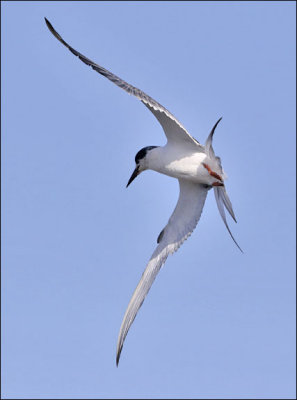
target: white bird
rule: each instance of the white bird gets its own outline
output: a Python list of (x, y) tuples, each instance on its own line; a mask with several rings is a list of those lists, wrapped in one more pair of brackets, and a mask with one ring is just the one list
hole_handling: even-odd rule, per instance
[(226, 192), (224, 182), (226, 175), (222, 168), (220, 158), (215, 155), (212, 145), (213, 134), (221, 118), (216, 122), (209, 135), (204, 146), (191, 136), (178, 120), (165, 108), (142, 91), (124, 81), (104, 68), (89, 59), (71, 47), (55, 30), (49, 21), (45, 18), (47, 26), (53, 35), (76, 56), (83, 62), (127, 92), (138, 98), (154, 115), (161, 125), (167, 138), (166, 146), (149, 146), (142, 149), (135, 156), (136, 167), (129, 180), (127, 186), (143, 171), (149, 169), (178, 179), (180, 188), (179, 198), (176, 207), (167, 224), (156, 239), (158, 244), (133, 294), (126, 311), (121, 325), (117, 344), (116, 363), (118, 365), (119, 360), (125, 338), (133, 321), (160, 269), (165, 262), (169, 254), (173, 254), (191, 234), (199, 221), (208, 191), (213, 188), (219, 212), (228, 231), (238, 248), (242, 251), (232, 234), (227, 223), (224, 207), (229, 212), (232, 218), (236, 221), (231, 202)]

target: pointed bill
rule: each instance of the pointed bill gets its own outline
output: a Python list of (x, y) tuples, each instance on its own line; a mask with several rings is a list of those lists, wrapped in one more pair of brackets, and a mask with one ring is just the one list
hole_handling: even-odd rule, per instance
[(139, 167), (140, 166), (136, 166), (136, 167), (131, 176), (126, 186), (126, 188), (130, 185), (135, 178), (140, 174)]

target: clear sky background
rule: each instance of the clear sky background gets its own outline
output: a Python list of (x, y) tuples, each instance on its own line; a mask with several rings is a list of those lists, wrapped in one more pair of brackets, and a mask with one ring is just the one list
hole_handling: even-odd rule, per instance
[[(295, 2), (2, 2), (2, 341), (2, 398), (295, 398), (295, 106), (295, 10)], [(61, 35), (79, 51), (146, 92), (175, 114), (193, 136), (203, 143), (216, 120), (223, 116), (214, 138), (214, 147), (229, 177), (226, 184), (238, 221), (229, 224), (244, 253), (240, 253), (228, 235), (217, 210), (213, 192), (209, 193), (199, 225), (177, 253), (170, 257), (157, 278), (127, 337), (118, 369), (115, 364), (116, 343), (119, 329), (127, 304), (156, 245), (156, 238), (174, 209), (178, 196), (178, 183), (173, 179), (150, 171), (144, 173), (126, 190), (126, 184), (134, 167), (134, 156), (144, 145), (165, 145), (165, 136), (152, 114), (136, 99), (128, 95), (78, 60), (51, 35), (44, 22), (45, 15)]]

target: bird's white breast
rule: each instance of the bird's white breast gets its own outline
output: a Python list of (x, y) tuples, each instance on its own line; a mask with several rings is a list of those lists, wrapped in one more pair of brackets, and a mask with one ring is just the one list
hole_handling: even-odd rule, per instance
[(211, 185), (216, 180), (210, 176), (207, 170), (202, 163), (211, 163), (206, 154), (200, 151), (194, 151), (191, 149), (180, 149), (175, 146), (173, 147), (167, 146), (155, 148), (150, 154), (148, 168), (169, 176), (177, 178), (186, 179), (199, 183)]

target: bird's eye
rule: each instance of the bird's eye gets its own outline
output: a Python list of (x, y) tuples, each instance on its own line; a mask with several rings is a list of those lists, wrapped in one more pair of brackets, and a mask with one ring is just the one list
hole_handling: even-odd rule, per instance
[(212, 188), (212, 186), (207, 184), (203, 184), (203, 186), (202, 184), (203, 188), (208, 189)]

